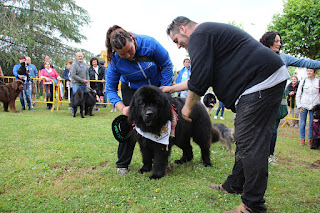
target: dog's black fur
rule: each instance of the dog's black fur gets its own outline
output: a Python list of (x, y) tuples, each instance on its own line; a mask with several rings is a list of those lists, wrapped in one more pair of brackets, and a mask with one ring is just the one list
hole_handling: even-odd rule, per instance
[[(30, 81), (30, 77), (27, 69), (27, 63), (25, 62), (21, 62), (21, 66), (20, 67), (17, 71), (18, 74), (21, 75), (26, 75), (27, 79), (27, 81)], [(25, 81), (24, 79), (21, 81)]]
[(143, 165), (139, 172), (142, 173), (151, 171), (153, 165), (153, 173), (150, 179), (158, 179), (164, 176), (168, 164), (168, 160), (171, 150), (172, 145), (176, 145), (183, 150), (183, 154), (181, 158), (174, 163), (180, 164), (185, 163), (193, 159), (192, 147), (190, 143), (191, 138), (200, 146), (202, 155), (202, 161), (205, 166), (212, 166), (210, 159), (210, 149), (211, 143), (219, 140), (220, 134), (212, 125), (210, 118), (203, 105), (199, 102), (196, 103), (190, 116), (192, 122), (190, 123), (183, 119), (181, 114), (181, 110), (185, 102), (185, 99), (179, 98), (173, 98), (170, 94), (164, 93), (158, 88), (153, 86), (144, 86), (136, 91), (132, 99), (129, 110), (129, 119), (144, 132), (147, 132), (159, 135), (162, 128), (169, 120), (172, 120), (172, 114), (171, 105), (175, 108), (178, 115), (178, 121), (175, 130), (175, 137), (170, 137), (169, 144), (168, 146), (152, 141), (137, 134), (136, 131), (131, 131), (131, 137), (139, 142), (143, 160)]
[(204, 95), (201, 100), (202, 100), (202, 102), (205, 106), (209, 115), (211, 115), (213, 108), (217, 101), (216, 102), (216, 98), (215, 95), (211, 93), (208, 93)]
[(90, 89), (89, 88), (88, 92), (84, 92), (80, 89), (78, 89), (76, 93), (72, 96), (70, 105), (69, 106), (73, 108), (73, 117), (76, 117), (77, 108), (79, 105), (80, 109), (80, 113), (82, 118), (84, 118), (83, 110), (85, 111), (85, 115), (87, 115), (94, 116), (92, 112), (93, 108), (96, 103), (96, 93), (94, 90)]
[[(312, 128), (314, 128), (314, 122), (315, 122), (319, 123), (320, 121), (320, 104), (319, 104), (315, 106), (314, 106), (312, 110), (313, 112), (313, 123)], [(315, 131), (313, 131), (311, 146), (310, 148), (313, 149), (318, 149), (320, 146), (320, 140), (319, 135), (315, 135)]]
[(234, 137), (233, 129), (226, 127), (224, 124), (220, 123), (216, 123), (212, 125), (219, 130), (220, 134), (220, 141), (229, 151), (234, 152), (234, 151), (231, 144), (235, 142)]

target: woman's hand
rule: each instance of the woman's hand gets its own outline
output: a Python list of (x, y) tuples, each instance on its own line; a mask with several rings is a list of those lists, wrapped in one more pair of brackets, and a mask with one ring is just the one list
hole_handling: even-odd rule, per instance
[(302, 113), (304, 110), (304, 108), (302, 107), (299, 108), (300, 113)]

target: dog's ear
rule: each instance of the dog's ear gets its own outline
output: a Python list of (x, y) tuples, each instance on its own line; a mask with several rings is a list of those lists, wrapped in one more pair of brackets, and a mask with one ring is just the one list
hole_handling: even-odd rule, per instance
[(15, 81), (12, 83), (12, 87), (16, 92), (19, 88), (19, 82), (18, 81)]

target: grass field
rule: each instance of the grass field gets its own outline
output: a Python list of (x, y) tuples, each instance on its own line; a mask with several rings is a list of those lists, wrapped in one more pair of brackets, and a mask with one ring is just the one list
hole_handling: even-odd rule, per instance
[[(200, 163), (200, 150), (194, 145), (194, 161), (183, 165), (175, 165), (171, 163), (181, 155), (181, 150), (174, 146), (170, 160), (172, 168), (165, 177), (159, 180), (149, 180), (150, 173), (140, 175), (137, 170), (142, 166), (140, 152), (137, 144), (130, 168), (130, 173), (124, 176), (118, 175), (115, 165), (117, 158), (117, 143), (113, 138), (111, 130), (111, 122), (119, 113), (110, 113), (110, 107), (102, 108), (100, 112), (94, 112), (95, 116), (82, 119), (79, 115), (74, 119), (64, 103), (59, 111), (52, 112), (45, 110), (45, 104), (37, 104), (34, 111), (24, 111), (20, 113), (5, 113), (1, 105), (0, 110), (0, 212), (221, 212), (235, 208), (241, 201), (239, 195), (224, 194), (210, 189), (209, 184), (223, 182), (232, 169), (234, 158), (234, 154), (230, 152), (219, 143), (214, 144), (211, 148), (213, 167), (205, 168)], [(279, 158), (277, 166), (270, 166), (268, 187), (265, 197), (267, 207), (269, 212), (320, 212), (320, 150), (310, 150), (307, 146), (299, 147), (299, 129), (291, 127), (280, 127), (275, 155)], [(226, 121), (219, 121), (233, 127), (233, 113), (225, 112)], [(20, 103), (16, 102), (17, 108), (20, 109)]]

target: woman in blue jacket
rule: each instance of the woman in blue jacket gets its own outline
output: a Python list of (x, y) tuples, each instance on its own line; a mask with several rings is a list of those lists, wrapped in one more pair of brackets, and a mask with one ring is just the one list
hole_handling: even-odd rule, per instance
[[(105, 91), (110, 102), (124, 115), (128, 116), (130, 101), (135, 91), (141, 87), (147, 85), (153, 85), (158, 87), (163, 86), (169, 86), (172, 84), (173, 74), (173, 69), (171, 60), (168, 53), (158, 41), (151, 37), (144, 35), (133, 34), (126, 31), (118, 25), (114, 25), (108, 29), (106, 41), (108, 66), (107, 71)], [(129, 172), (128, 167), (131, 161), (136, 141), (128, 141), (125, 143), (119, 143), (118, 152), (118, 160), (116, 164), (120, 174), (124, 175)], [(121, 88), (122, 100), (118, 94), (118, 88), (119, 80), (121, 83)]]
[[(284, 53), (280, 53), (280, 50), (282, 45), (281, 41), (281, 37), (279, 33), (274, 31), (271, 31), (267, 32), (261, 37), (260, 42), (265, 46), (269, 48), (279, 55), (287, 67), (289, 66), (300, 67), (305, 67), (315, 69), (319, 69), (320, 67), (320, 61), (308, 59), (301, 58), (297, 58)], [(274, 125), (273, 129), (273, 133), (270, 145), (269, 162), (272, 165), (276, 165), (277, 159), (277, 158), (274, 154), (275, 147), (277, 138), (277, 131), (279, 126), (280, 120), (280, 118), (277, 118)]]

